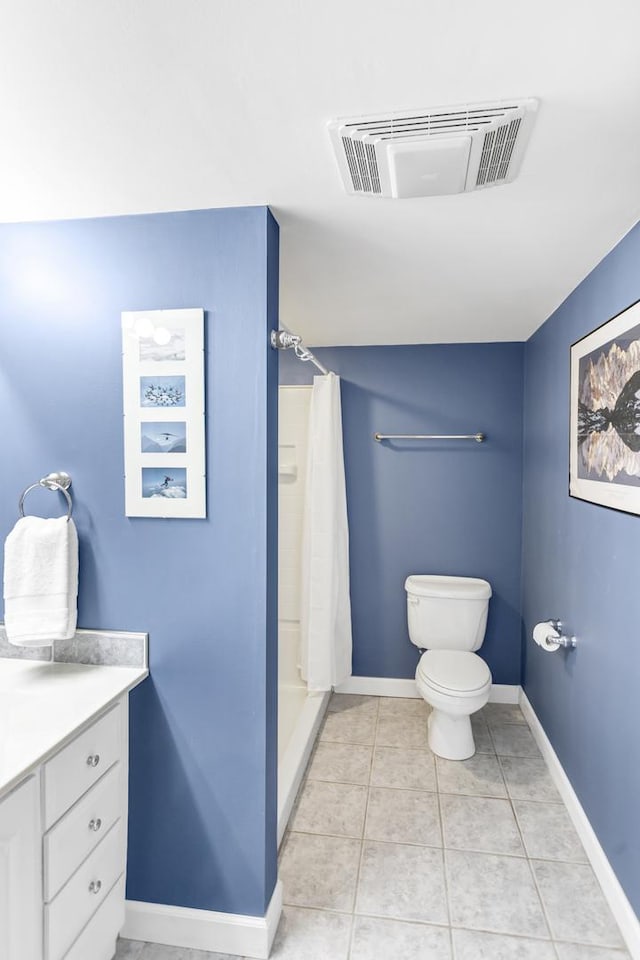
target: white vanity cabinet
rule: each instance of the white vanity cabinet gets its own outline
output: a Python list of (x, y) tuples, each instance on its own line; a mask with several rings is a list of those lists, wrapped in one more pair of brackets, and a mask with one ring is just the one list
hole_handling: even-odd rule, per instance
[(33, 774), (0, 802), (0, 960), (112, 960), (116, 938), (124, 922), (124, 891), (127, 825), (127, 696), (123, 697), (96, 719), (78, 730), (58, 752), (48, 757)]
[(37, 777), (31, 776), (0, 801), (0, 957), (4, 960), (42, 960), (42, 913), (40, 884), (41, 868), (39, 794)]

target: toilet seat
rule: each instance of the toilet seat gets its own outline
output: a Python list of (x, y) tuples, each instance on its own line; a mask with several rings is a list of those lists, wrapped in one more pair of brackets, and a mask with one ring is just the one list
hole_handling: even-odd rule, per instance
[(492, 679), (489, 668), (483, 659), (471, 651), (441, 650), (428, 650), (421, 656), (416, 673), (416, 677), (435, 691), (453, 697), (475, 696), (489, 685)]

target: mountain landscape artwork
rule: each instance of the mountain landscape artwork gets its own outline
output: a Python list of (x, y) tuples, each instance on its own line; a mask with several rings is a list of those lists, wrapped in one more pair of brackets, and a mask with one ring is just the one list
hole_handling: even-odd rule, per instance
[(570, 491), (572, 495), (635, 513), (640, 510), (640, 315), (636, 304), (572, 346), (572, 399)]
[(141, 426), (141, 453), (186, 453), (186, 421), (142, 421)]

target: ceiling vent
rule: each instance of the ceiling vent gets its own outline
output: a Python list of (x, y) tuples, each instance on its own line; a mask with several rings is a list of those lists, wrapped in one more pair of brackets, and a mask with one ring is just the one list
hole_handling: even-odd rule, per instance
[(357, 118), (344, 118), (329, 123), (329, 130), (344, 183), (348, 194), (398, 198), (422, 197), (467, 192), (508, 183), (517, 176), (538, 104), (534, 98), (493, 103), (464, 105)]

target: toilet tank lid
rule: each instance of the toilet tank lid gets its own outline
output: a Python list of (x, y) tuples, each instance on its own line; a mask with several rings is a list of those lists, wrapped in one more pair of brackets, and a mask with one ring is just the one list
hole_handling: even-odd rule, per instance
[(408, 594), (416, 596), (455, 599), (486, 599), (492, 596), (491, 585), (485, 580), (477, 578), (431, 575), (409, 575), (405, 582), (405, 589)]

